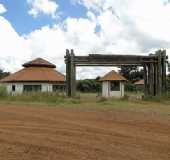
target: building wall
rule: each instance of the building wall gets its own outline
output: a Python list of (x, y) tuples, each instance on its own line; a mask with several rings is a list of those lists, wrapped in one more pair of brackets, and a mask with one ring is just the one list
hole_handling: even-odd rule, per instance
[[(23, 86), (26, 85), (41, 85), (41, 91), (44, 92), (52, 92), (53, 90), (53, 84), (47, 83), (5, 83), (7, 90), (8, 93), (11, 94), (15, 95), (16, 94), (22, 94), (23, 92)], [(12, 86), (15, 85), (15, 91), (16, 92), (12, 91)]]
[(122, 82), (120, 82), (120, 90), (118, 91), (111, 91), (110, 86), (110, 81), (106, 81), (102, 82), (102, 96), (107, 98), (112, 97), (118, 97), (116, 98), (124, 97), (124, 83)]
[(109, 97), (109, 81), (103, 81), (102, 84), (102, 96), (105, 97)]
[[(7, 89), (7, 92), (10, 94), (22, 94), (23, 90), (23, 85), (20, 83), (12, 83), (8, 84), (9, 83), (5, 84)], [(15, 85), (15, 92), (12, 92), (12, 86)]]

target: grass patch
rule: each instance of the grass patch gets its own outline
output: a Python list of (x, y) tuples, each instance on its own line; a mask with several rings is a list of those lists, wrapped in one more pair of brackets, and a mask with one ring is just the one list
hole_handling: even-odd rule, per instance
[(130, 100), (126, 95), (125, 97), (120, 99), (112, 98), (108, 99), (101, 97), (94, 93), (83, 94), (81, 93), (77, 96), (74, 98), (69, 98), (64, 95), (65, 94), (53, 93), (45, 93), (39, 92), (41, 93), (30, 93), (19, 95), (12, 96), (8, 95), (0, 96), (0, 102), (4, 107), (6, 103), (7, 104), (12, 104), (22, 106), (26, 105), (29, 106), (33, 105), (34, 106), (38, 106), (51, 107), (49, 106), (58, 107), (81, 108), (94, 109), (98, 109), (105, 110), (110, 109), (108, 110), (116, 109), (124, 111), (129, 110), (137, 112), (157, 112), (165, 114), (170, 114), (170, 96), (168, 95), (165, 96), (160, 98), (160, 97), (153, 97), (142, 100)]
[(6, 86), (2, 85), (0, 85), (0, 97), (2, 98), (7, 97), (7, 91)]
[(33, 92), (31, 93), (25, 93), (21, 95), (7, 95), (2, 97), (1, 95), (0, 100), (0, 101), (15, 102), (19, 102), (34, 103), (38, 103), (53, 104), (57, 104), (55, 105), (62, 104), (78, 104), (80, 103), (80, 99), (78, 98), (69, 98), (67, 97), (63, 94), (55, 93), (39, 92)]
[(167, 93), (160, 96), (150, 96), (144, 97), (144, 99), (142, 100), (146, 101), (155, 102), (168, 103), (170, 104), (170, 92)]

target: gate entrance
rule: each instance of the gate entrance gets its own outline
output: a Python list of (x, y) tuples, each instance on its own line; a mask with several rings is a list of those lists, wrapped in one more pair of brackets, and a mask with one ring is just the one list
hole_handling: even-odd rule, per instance
[(66, 69), (66, 90), (67, 96), (72, 97), (76, 96), (76, 67), (79, 66), (113, 66), (115, 67), (123, 65), (129, 65), (140, 66), (144, 68), (144, 92), (145, 96), (159, 96), (166, 92), (166, 66), (168, 57), (166, 55), (166, 50), (159, 50), (157, 51), (153, 54), (149, 54), (148, 56), (128, 55), (116, 55), (108, 54), (110, 55), (96, 54), (90, 54), (87, 56), (76, 56), (73, 49), (69, 51), (67, 48), (65, 57)]

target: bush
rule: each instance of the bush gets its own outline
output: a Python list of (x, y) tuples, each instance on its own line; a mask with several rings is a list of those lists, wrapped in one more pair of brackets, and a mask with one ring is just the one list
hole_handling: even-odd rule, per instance
[(125, 90), (129, 92), (132, 92), (137, 91), (136, 88), (136, 87), (133, 83), (129, 82), (125, 83)]
[(100, 92), (101, 90), (101, 84), (98, 80), (92, 79), (87, 79), (83, 80), (79, 80), (77, 83), (77, 90), (83, 92)]
[(7, 90), (5, 86), (1, 85), (0, 86), (0, 98), (8, 96), (7, 95)]

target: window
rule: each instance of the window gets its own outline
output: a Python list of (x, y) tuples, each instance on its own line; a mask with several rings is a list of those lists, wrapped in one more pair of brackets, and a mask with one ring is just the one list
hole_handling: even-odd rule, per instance
[(110, 90), (113, 91), (120, 91), (120, 81), (111, 81), (110, 84)]
[(24, 85), (23, 90), (24, 88), (24, 92), (36, 92), (41, 91), (41, 85)]
[(14, 84), (13, 86), (12, 84), (12, 92), (15, 92), (15, 88), (16, 89)]
[(53, 92), (62, 91), (64, 91), (64, 86), (62, 85), (53, 85)]

